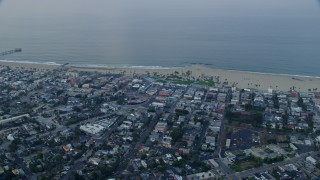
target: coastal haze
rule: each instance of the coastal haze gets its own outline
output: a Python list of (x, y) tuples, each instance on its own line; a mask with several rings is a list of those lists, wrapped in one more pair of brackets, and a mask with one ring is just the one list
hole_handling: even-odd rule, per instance
[(189, 0), (163, 1), (140, 0), (134, 1), (112, 1), (96, 0), (88, 1), (70, 0), (66, 1), (58, 0), (52, 0), (44, 1), (40, 0), (18, 1), (0, 0), (0, 50), (3, 51), (21, 47), (24, 52), (1, 57), (0, 60), (19, 61), (68, 63), (80, 65), (131, 66), (184, 66), (197, 63), (217, 68), (261, 72), (320, 76), (318, 69), (320, 65), (320, 10), (319, 1), (313, 0), (285, 0), (281, 1), (273, 0), (266, 1), (254, 0), (233, 0), (227, 1), (211, 0), (193, 1)]
[(320, 175), (320, 22), (320, 0), (241, 0), (189, 0), (126, 0), (87, 0), (32, 0), (28, 1), (0, 0), (0, 179), (57, 180), (130, 179), (229, 179), (238, 180), (261, 179), (319, 179)]

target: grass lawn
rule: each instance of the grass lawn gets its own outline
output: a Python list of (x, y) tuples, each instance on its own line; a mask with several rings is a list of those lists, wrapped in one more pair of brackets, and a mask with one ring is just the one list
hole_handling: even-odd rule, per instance
[(194, 84), (204, 86), (211, 86), (209, 87), (215, 86), (215, 83), (213, 82), (204, 81), (200, 81), (184, 80), (176, 80), (171, 82), (175, 84), (180, 84), (189, 85)]
[(172, 83), (177, 84), (190, 85), (194, 83), (194, 81), (188, 80), (179, 80), (175, 81), (172, 81)]
[(253, 168), (258, 167), (262, 165), (261, 161), (251, 160), (252, 161), (248, 161), (237, 164), (231, 166), (231, 170), (232, 169), (238, 172)]
[(157, 78), (156, 82), (164, 83), (168, 82), (166, 80), (158, 79)]
[(204, 81), (197, 81), (194, 83), (199, 85), (206, 86), (211, 86), (209, 87), (215, 86), (215, 83), (214, 82)]

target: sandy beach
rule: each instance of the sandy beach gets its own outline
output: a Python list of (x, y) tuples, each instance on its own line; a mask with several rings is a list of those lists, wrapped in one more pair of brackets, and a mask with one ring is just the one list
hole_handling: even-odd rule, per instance
[[(139, 74), (154, 74), (163, 75), (178, 74), (185, 77), (188, 71), (190, 74), (189, 78), (200, 78), (204, 76), (211, 77), (215, 79), (218, 78), (220, 82), (228, 82), (228, 86), (235, 86), (239, 88), (253, 88), (263, 90), (267, 90), (270, 88), (275, 90), (288, 91), (293, 88), (300, 92), (308, 92), (310, 88), (311, 90), (320, 91), (320, 78), (318, 77), (301, 76), (280, 74), (261, 73), (255, 72), (250, 72), (230, 70), (217, 69), (209, 68), (204, 66), (196, 65), (191, 66), (176, 68), (147, 67), (89, 67), (71, 66), (67, 66), (70, 71), (88, 71), (93, 72), (112, 73), (116, 74), (121, 73), (128, 75)], [(59, 65), (39, 64), (41, 63), (35, 64), (19, 62), (0, 62), (0, 66), (8, 66), (16, 68), (34, 69), (41, 70), (51, 70), (59, 68)]]
[(36, 63), (28, 62), (23, 62), (19, 61), (15, 62), (11, 61), (0, 61), (0, 67), (7, 66), (15, 68), (24, 69), (29, 69), (43, 71), (48, 70), (52, 70), (56, 69), (61, 65), (55, 64), (57, 65), (53, 64)]

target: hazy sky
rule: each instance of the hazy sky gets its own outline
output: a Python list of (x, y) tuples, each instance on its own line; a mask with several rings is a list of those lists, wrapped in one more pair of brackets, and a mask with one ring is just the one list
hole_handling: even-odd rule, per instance
[[(28, 1), (8, 0), (3, 0), (0, 12), (0, 21), (7, 17), (14, 18), (32, 17), (35, 18), (52, 18), (56, 19), (61, 18), (75, 18), (80, 15), (94, 16), (98, 18), (116, 18), (149, 17), (159, 17), (163, 18), (168, 17), (206, 17), (214, 15), (217, 16), (231, 17), (246, 16), (266, 16), (289, 17), (313, 17), (320, 14), (320, 10), (316, 0), (230, 0), (201, 0), (197, 1), (193, 0), (162, 0), (158, 1), (150, 0), (92, 0), (32, 0)], [(312, 4), (314, 6), (313, 10), (309, 8)], [(309, 11), (304, 11), (307, 6)]]

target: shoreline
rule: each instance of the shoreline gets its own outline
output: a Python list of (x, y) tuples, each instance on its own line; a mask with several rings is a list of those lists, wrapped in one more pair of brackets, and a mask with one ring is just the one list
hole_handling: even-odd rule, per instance
[[(85, 64), (83, 65), (69, 64), (65, 67), (81, 69), (136, 69), (144, 69), (148, 70), (155, 69), (153, 70), (172, 69), (177, 69), (191, 67), (196, 66), (209, 68), (213, 70), (220, 70), (234, 72), (244, 73), (257, 74), (266, 75), (285, 76), (289, 76), (307, 78), (315, 78), (320, 79), (320, 76), (306, 75), (295, 74), (277, 73), (266, 72), (252, 71), (243, 70), (229, 69), (214, 68), (204, 64), (199, 64), (195, 63), (190, 65), (182, 66), (175, 66), (171, 67), (163, 66), (156, 66), (124, 65), (108, 65), (100, 64), (102, 65), (96, 64)], [(0, 66), (5, 65), (13, 67), (20, 67), (22, 66), (18, 64), (29, 64), (37, 66), (39, 66), (37, 65), (43, 66), (41, 65), (50, 67), (51, 66), (58, 67), (63, 65), (64, 64), (59, 64), (55, 62), (42, 62), (28, 61), (0, 60)], [(47, 67), (43, 67), (42, 69), (47, 69)], [(19, 65), (14, 65), (17, 64)]]
[[(214, 78), (219, 77), (220, 82), (228, 82), (228, 86), (234, 86), (240, 88), (253, 88), (267, 91), (269, 88), (280, 91), (288, 91), (291, 89), (302, 92), (318, 91), (320, 91), (320, 77), (314, 76), (295, 75), (270, 73), (245, 71), (233, 70), (217, 69), (201, 65), (193, 65), (182, 67), (173, 67), (151, 66), (125, 66), (121, 67), (113, 66), (92, 66), (70, 65), (65, 66), (71, 71), (83, 71), (109, 73), (130, 75), (149, 74), (153, 75), (154, 74), (163, 75), (178, 74), (183, 77), (186, 77), (186, 72), (191, 71), (190, 78), (199, 79), (205, 76)], [(44, 63), (16, 61), (0, 61), (0, 66), (8, 66), (16, 68), (43, 70), (52, 70), (57, 69), (62, 66), (56, 63)]]

